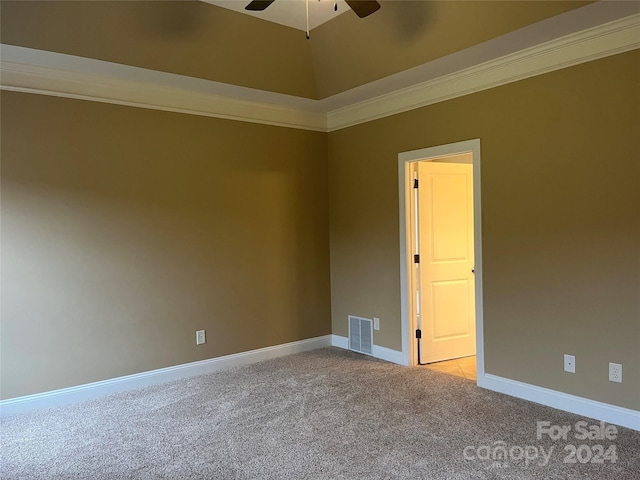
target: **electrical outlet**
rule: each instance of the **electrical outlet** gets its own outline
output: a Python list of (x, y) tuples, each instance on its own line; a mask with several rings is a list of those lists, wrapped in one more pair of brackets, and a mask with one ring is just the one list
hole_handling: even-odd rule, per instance
[(199, 345), (206, 343), (206, 341), (205, 330), (198, 330), (200, 331), (196, 331), (196, 344)]
[(571, 373), (575, 373), (575, 356), (566, 354), (564, 356), (564, 371), (567, 372)]
[(609, 381), (613, 382), (622, 383), (622, 366), (621, 364), (613, 363), (609, 363)]
[(374, 317), (373, 319), (374, 325), (374, 330), (380, 330), (380, 319), (378, 317)]

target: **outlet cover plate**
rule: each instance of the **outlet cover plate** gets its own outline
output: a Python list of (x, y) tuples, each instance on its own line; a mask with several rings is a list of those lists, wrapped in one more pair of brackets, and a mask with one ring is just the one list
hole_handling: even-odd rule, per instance
[(609, 381), (613, 382), (622, 383), (622, 366), (621, 364), (613, 363), (609, 363)]
[(373, 319), (374, 323), (374, 330), (380, 330), (380, 319), (378, 317), (374, 317)]
[(205, 330), (198, 330), (200, 331), (196, 331), (196, 344), (199, 345), (206, 343), (206, 341)]
[(567, 372), (571, 373), (575, 373), (575, 356), (566, 354), (564, 356), (564, 371)]

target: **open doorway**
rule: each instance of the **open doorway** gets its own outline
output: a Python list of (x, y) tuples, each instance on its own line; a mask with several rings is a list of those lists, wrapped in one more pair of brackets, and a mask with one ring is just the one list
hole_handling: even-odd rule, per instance
[(484, 374), (482, 323), (482, 277), (480, 217), (480, 140), (462, 142), (401, 153), (399, 157), (402, 317), (403, 353), (408, 365), (428, 364), (437, 369), (471, 379)]

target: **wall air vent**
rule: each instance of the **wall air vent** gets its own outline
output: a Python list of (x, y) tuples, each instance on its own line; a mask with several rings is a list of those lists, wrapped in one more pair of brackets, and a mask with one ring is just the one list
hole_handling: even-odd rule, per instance
[(361, 353), (372, 355), (373, 335), (373, 321), (369, 319), (350, 315), (348, 318), (349, 320), (349, 349)]

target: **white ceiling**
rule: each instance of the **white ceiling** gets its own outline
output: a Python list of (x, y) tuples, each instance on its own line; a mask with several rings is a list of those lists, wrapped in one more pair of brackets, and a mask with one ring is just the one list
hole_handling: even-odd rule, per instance
[[(266, 10), (259, 12), (248, 11), (243, 8), (250, 3), (250, 0), (201, 0), (208, 3), (256, 17), (268, 21), (291, 27), (299, 30), (306, 31), (306, 0), (277, 0), (269, 6)], [(309, 10), (309, 26), (310, 30), (350, 10), (347, 4), (342, 0), (337, 0), (337, 12), (334, 10), (335, 0), (308, 0)]]

